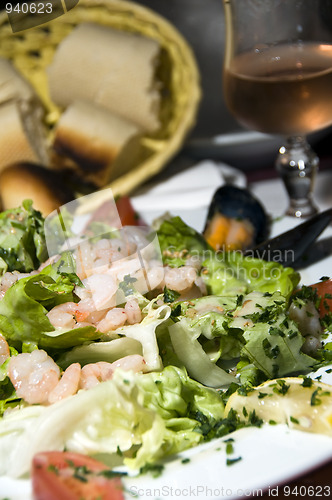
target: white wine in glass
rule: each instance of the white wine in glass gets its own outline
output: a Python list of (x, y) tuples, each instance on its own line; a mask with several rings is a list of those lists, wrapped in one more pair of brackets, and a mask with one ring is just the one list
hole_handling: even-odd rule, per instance
[(241, 124), (248, 128), (271, 134), (284, 135), (285, 143), (279, 150), (276, 166), (285, 184), (290, 200), (286, 214), (298, 217), (312, 216), (317, 210), (312, 199), (313, 183), (319, 160), (305, 139), (307, 134), (324, 128), (332, 124), (332, 0), (224, 0), (226, 27), (226, 44), (224, 68), (224, 93), (226, 102), (230, 110)]

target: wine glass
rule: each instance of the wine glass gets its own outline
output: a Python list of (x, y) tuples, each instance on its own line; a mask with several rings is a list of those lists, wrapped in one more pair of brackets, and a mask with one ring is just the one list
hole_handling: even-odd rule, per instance
[(317, 210), (312, 198), (313, 183), (319, 162), (318, 158), (306, 141), (306, 134), (326, 127), (332, 123), (332, 0), (224, 0), (226, 28), (226, 42), (224, 68), (224, 93), (227, 106), (241, 124), (249, 128), (270, 134), (283, 135), (285, 139), (276, 161), (276, 167), (284, 182), (290, 201), (286, 214), (297, 217), (305, 217), (313, 215)]

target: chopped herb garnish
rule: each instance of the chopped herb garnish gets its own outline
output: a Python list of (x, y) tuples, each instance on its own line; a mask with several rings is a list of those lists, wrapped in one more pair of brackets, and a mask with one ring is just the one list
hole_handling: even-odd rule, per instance
[(277, 335), (281, 337), (285, 337), (285, 333), (280, 329), (275, 327), (270, 327), (269, 332), (270, 335)]
[(59, 475), (59, 468), (53, 464), (51, 464), (48, 466), (48, 470), (56, 474), (57, 475)]
[(242, 305), (244, 296), (243, 295), (239, 295), (237, 296), (236, 307), (238, 307)]
[(268, 423), (271, 425), (277, 425), (277, 422), (276, 421), (271, 419), (271, 421), (270, 419)]
[(190, 462), (190, 459), (189, 458), (185, 458), (181, 460), (182, 465), (183, 464), (186, 464)]
[(226, 446), (226, 454), (232, 454), (234, 452), (234, 448), (232, 443), (228, 442)]
[(286, 384), (285, 380), (280, 379), (278, 380), (277, 381), (277, 385), (280, 387), (275, 386), (273, 389), (273, 393), (274, 392), (277, 394), (279, 394), (284, 396), (288, 391), (290, 387), (291, 386)]
[(247, 396), (249, 393), (253, 391), (253, 389), (251, 387), (247, 386), (240, 386), (237, 391), (239, 395), (243, 396)]
[(299, 425), (299, 420), (295, 418), (292, 416), (290, 416), (290, 421), (295, 424)]
[(181, 306), (182, 305), (178, 304), (173, 308), (172, 307), (171, 316), (171, 317), (175, 318), (181, 315), (182, 311)]
[(275, 359), (279, 356), (280, 352), (280, 349), (278, 345), (277, 345), (273, 347), (267, 338), (265, 338), (262, 342), (263, 347), (265, 355), (269, 358), (271, 359)]
[(164, 469), (164, 465), (160, 464), (151, 464), (147, 463), (142, 467), (140, 469), (140, 474), (145, 474), (149, 473), (155, 478), (159, 477), (162, 473)]
[(240, 461), (241, 459), (242, 461), (242, 457), (238, 457), (233, 459), (227, 458), (226, 461), (226, 465), (229, 466), (230, 466)]
[(311, 406), (319, 406), (322, 402), (320, 398), (324, 396), (329, 396), (331, 392), (327, 391), (323, 391), (319, 386), (313, 393), (311, 397), (311, 403), (310, 401)]
[(164, 290), (164, 292), (163, 299), (165, 303), (172, 303), (176, 301), (179, 297), (180, 295), (181, 294), (177, 292), (168, 288), (165, 285)]
[(309, 388), (312, 386), (313, 382), (313, 380), (309, 377), (305, 377), (304, 376), (303, 381), (301, 385), (304, 387), (308, 387)]
[(138, 280), (136, 278), (132, 277), (129, 275), (125, 275), (122, 282), (119, 283), (119, 287), (123, 292), (126, 297), (133, 294), (135, 291), (135, 290), (132, 286), (132, 284), (136, 282)]
[(263, 420), (258, 417), (254, 409), (252, 412), (250, 412), (248, 419), (249, 424), (253, 426), (259, 427), (263, 424)]

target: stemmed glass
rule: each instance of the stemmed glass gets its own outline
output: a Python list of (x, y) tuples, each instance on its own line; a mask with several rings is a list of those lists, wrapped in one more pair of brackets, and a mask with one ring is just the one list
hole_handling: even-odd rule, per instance
[(312, 198), (313, 183), (319, 160), (306, 140), (306, 135), (332, 124), (332, 0), (224, 0), (226, 28), (226, 44), (224, 66), (224, 94), (227, 105), (239, 122), (248, 128), (271, 134), (283, 135), (285, 139), (276, 161), (276, 167), (283, 180), (290, 199), (287, 215), (302, 217), (313, 215), (317, 210)]

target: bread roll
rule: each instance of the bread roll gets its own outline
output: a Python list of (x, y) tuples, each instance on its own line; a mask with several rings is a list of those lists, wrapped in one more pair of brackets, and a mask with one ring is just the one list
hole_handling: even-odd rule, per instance
[(32, 87), (13, 66), (10, 62), (0, 57), (0, 170), (11, 163), (24, 160), (48, 164), (48, 154), (46, 142), (46, 136), (42, 120), (44, 112), (40, 100)]
[[(73, 169), (86, 181), (101, 187), (112, 181), (117, 177), (126, 173), (134, 165), (139, 153), (140, 146), (141, 130), (136, 125), (93, 103), (84, 101), (75, 101), (62, 115), (55, 130), (54, 141), (54, 149), (57, 154), (57, 161), (58, 165)], [(69, 163), (65, 158), (71, 159)]]
[(0, 171), (7, 166), (13, 163), (23, 161), (43, 163), (48, 156), (46, 152), (45, 145), (40, 133), (40, 123), (33, 115), (24, 117), (16, 101), (10, 101), (0, 107)]
[(62, 205), (74, 199), (74, 195), (71, 192), (65, 185), (60, 175), (54, 172), (37, 165), (23, 163), (10, 166), (0, 173), (0, 197), (3, 210), (14, 208), (22, 204), (23, 199), (32, 199), (34, 208), (40, 211), (45, 216), (58, 208)]
[(48, 69), (48, 78), (51, 98), (56, 103), (65, 108), (76, 99), (91, 100), (132, 121), (147, 131), (155, 131), (160, 126), (159, 119), (160, 95), (155, 76), (156, 66), (160, 49), (158, 42), (143, 36), (91, 23), (82, 23), (75, 28), (59, 45), (51, 65)]
[(28, 111), (30, 107), (39, 108), (39, 112), (42, 112), (40, 101), (33, 88), (14, 67), (9, 60), (0, 57), (0, 105), (9, 101), (19, 101), (23, 108), (23, 111)]

